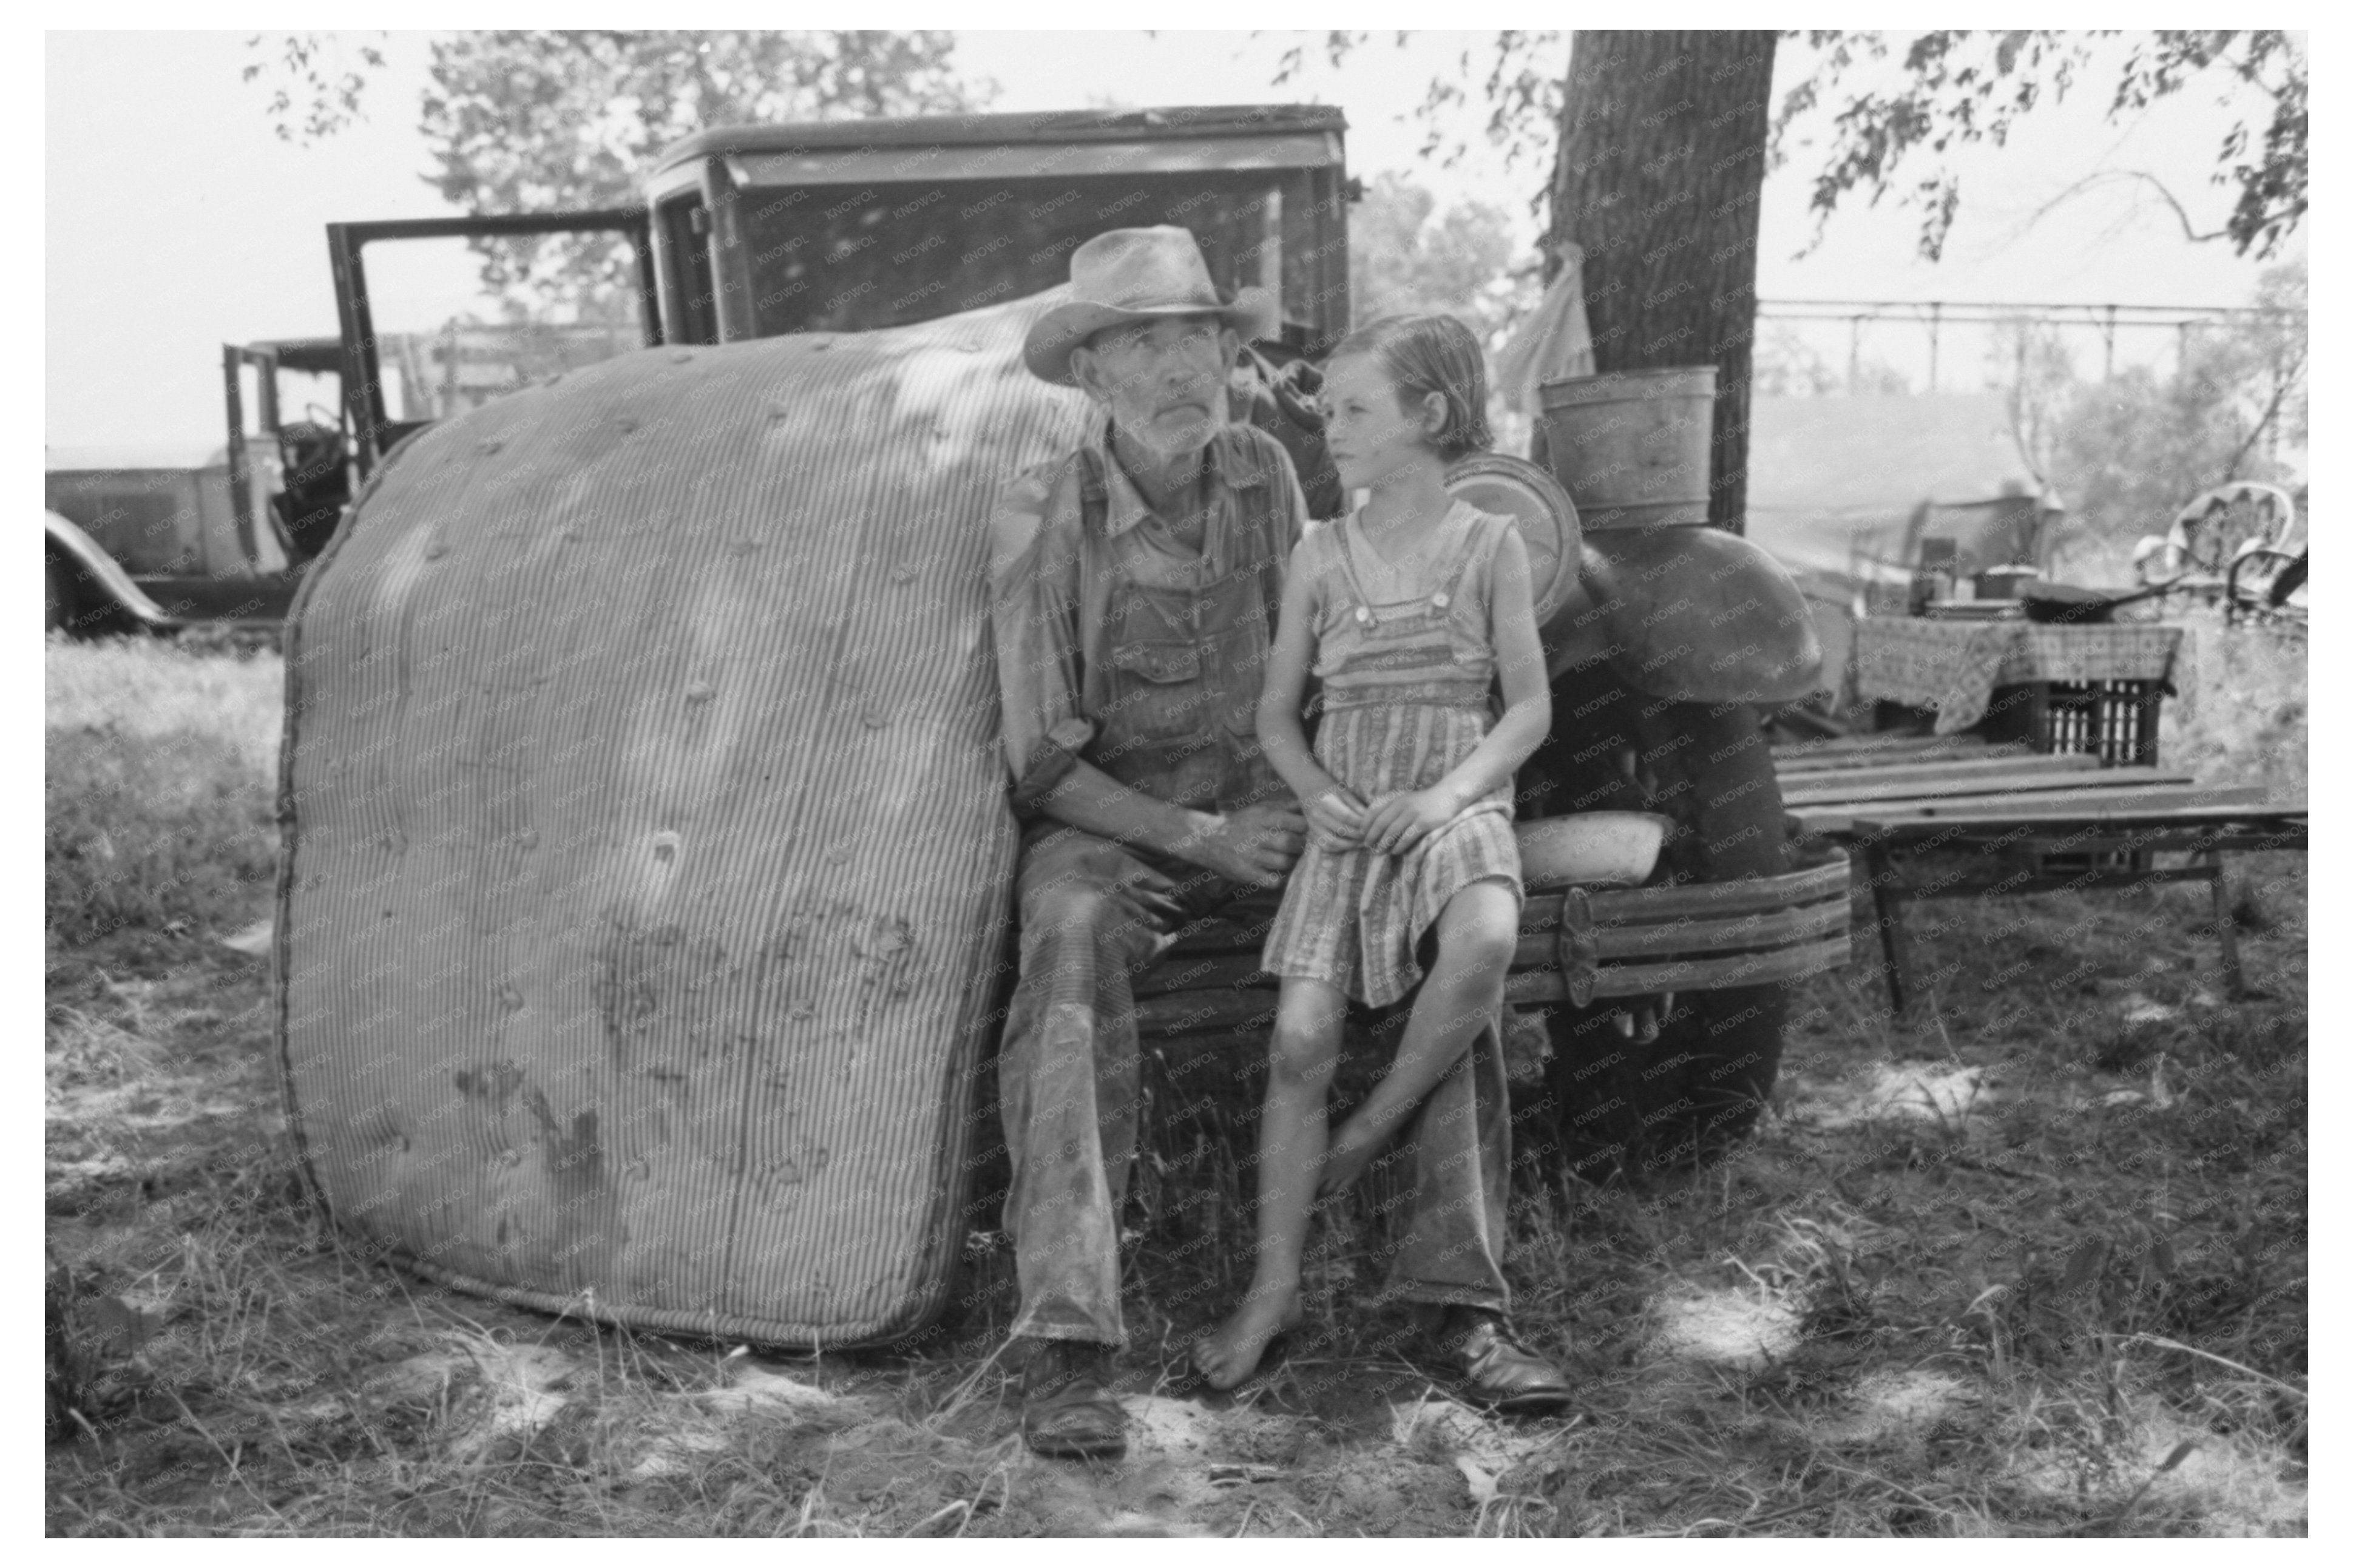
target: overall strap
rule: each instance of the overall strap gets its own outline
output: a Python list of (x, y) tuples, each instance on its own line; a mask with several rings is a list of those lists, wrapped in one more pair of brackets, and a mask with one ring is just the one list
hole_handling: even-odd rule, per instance
[[(1440, 585), (1430, 596), (1431, 605), (1441, 610), (1449, 608), (1459, 599), (1461, 581), (1468, 573), (1472, 560), (1483, 531), (1482, 521), (1484, 515), (1474, 512), (1472, 521), (1461, 532), (1441, 562), (1440, 570), (1433, 574)], [(1451, 504), (1455, 507), (1467, 507), (1467, 503), (1457, 500)]]
[(1348, 537), (1351, 524), (1356, 514), (1351, 511), (1334, 524), (1335, 541), (1340, 565), (1349, 591), (1354, 599), (1353, 618), (1362, 625), (1369, 625), (1373, 619), (1369, 599), (1363, 590), (1356, 574)]
[(1082, 530), (1090, 535), (1100, 536), (1108, 514), (1107, 479), (1101, 465), (1099, 455), (1091, 442), (1082, 442), (1075, 453), (1078, 462), (1078, 489)]

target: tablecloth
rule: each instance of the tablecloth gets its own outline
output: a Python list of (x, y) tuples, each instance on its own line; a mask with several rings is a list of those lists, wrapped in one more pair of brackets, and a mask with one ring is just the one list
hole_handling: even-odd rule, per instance
[(1996, 686), (2030, 681), (2169, 680), (2184, 633), (2178, 627), (2149, 626), (2047, 626), (2021, 621), (1969, 622), (1868, 616), (1855, 623), (1854, 655), (1858, 694), (1866, 700), (1882, 700), (1936, 710), (1936, 733), (1964, 730), (1982, 717)]

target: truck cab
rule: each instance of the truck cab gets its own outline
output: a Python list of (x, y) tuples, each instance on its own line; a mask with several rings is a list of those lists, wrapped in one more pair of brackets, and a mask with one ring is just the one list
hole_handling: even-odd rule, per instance
[(51, 629), (172, 628), (206, 620), (275, 626), (356, 489), (395, 444), (427, 425), (564, 371), (649, 345), (721, 344), (797, 332), (862, 331), (909, 324), (1042, 291), (1066, 280), (1070, 252), (1104, 228), (1176, 223), (1195, 233), (1219, 288), (1266, 287), (1282, 302), (1278, 339), (1260, 346), (1275, 358), (1321, 357), (1346, 330), (1349, 315), (1343, 113), (1330, 106), (1274, 105), (867, 120), (711, 129), (662, 153), (646, 185), (646, 205), (586, 211), (332, 224), (326, 233), (340, 317), (338, 337), (224, 346), (227, 444), (216, 453), (52, 455), (47, 489), (47, 623)]
[[(346, 414), (361, 473), (426, 418), (386, 399), (385, 328), (416, 331), (423, 323), (383, 320), (381, 273), (415, 242), (461, 240), (518, 278), (551, 250), (610, 282), (585, 303), (608, 325), (607, 346), (723, 344), (795, 332), (865, 331), (906, 325), (1043, 291), (1067, 280), (1070, 252), (1103, 229), (1174, 223), (1193, 231), (1219, 288), (1266, 287), (1282, 304), (1279, 339), (1264, 346), (1282, 357), (1321, 357), (1346, 331), (1349, 315), (1343, 113), (1324, 105), (1273, 105), (1138, 110), (965, 115), (720, 128), (691, 134), (662, 153), (647, 184), (647, 207), (596, 212), (329, 226), (345, 348)], [(548, 330), (583, 331), (578, 320), (541, 323)]]

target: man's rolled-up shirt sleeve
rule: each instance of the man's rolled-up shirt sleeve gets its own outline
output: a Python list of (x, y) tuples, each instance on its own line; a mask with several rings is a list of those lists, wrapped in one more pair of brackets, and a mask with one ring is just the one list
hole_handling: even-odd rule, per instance
[(1000, 697), (1002, 746), (1014, 807), (1026, 815), (1065, 776), (1096, 731), (1080, 712), (1079, 542), (1074, 528), (1048, 526), (1050, 485), (1034, 472), (1013, 482), (993, 520), (990, 612)]

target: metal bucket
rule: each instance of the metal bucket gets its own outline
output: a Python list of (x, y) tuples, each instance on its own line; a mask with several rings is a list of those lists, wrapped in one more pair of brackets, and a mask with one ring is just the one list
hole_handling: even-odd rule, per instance
[(1553, 471), (1570, 494), (1587, 531), (1707, 522), (1715, 367), (1711, 365), (1620, 372), (1546, 383), (1540, 388), (1546, 450)]

